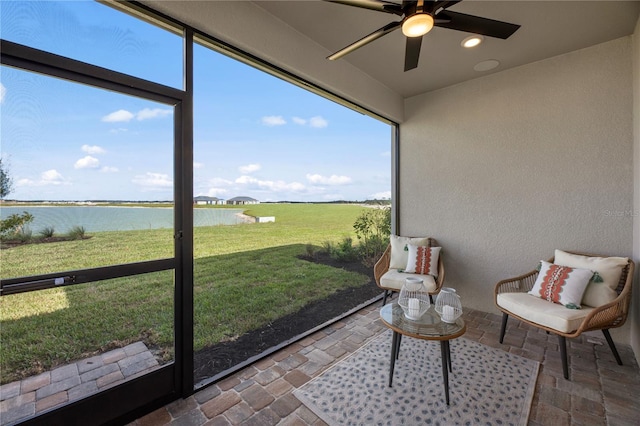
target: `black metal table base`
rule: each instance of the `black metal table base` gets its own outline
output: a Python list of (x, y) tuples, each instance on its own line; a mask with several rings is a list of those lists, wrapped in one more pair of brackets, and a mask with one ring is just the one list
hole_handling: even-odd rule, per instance
[[(445, 393), (446, 404), (449, 405), (449, 384), (448, 375), (452, 370), (450, 349), (449, 340), (441, 340), (440, 343), (441, 349), (442, 371)], [(398, 358), (402, 334), (401, 334), (393, 330), (391, 349), (390, 366), (388, 387), (392, 387), (393, 375), (394, 374), (395, 362)]]

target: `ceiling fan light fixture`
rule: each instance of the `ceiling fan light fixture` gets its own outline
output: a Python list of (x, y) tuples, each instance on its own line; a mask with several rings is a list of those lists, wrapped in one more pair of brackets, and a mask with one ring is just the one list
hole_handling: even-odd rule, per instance
[(483, 42), (484, 38), (483, 36), (479, 35), (473, 35), (475, 36), (470, 36), (466, 38), (461, 42), (461, 46), (467, 48), (471, 48), (477, 46)]
[(432, 16), (426, 13), (418, 13), (413, 15), (406, 19), (402, 25), (402, 31), (405, 36), (410, 37), (418, 37), (422, 36), (426, 34), (433, 28), (434, 24), (434, 20)]

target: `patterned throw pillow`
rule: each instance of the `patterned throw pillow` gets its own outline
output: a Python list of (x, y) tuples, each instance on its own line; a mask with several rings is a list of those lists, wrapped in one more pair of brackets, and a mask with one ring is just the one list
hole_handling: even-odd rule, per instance
[(597, 273), (588, 286), (583, 297), (583, 304), (594, 307), (601, 306), (614, 300), (618, 295), (616, 290), (623, 268), (628, 264), (628, 258), (624, 257), (600, 257), (577, 255), (559, 250), (555, 250), (555, 254), (554, 263), (560, 265), (576, 268), (588, 269)]
[(534, 285), (529, 294), (533, 295), (552, 302), (561, 304), (570, 309), (580, 309), (582, 298), (593, 274), (591, 270), (576, 268), (572, 268), (541, 261), (541, 266), (539, 274)]
[(408, 259), (405, 272), (410, 273), (414, 273), (426, 275), (431, 275), (437, 278), (438, 272), (438, 260), (441, 247), (427, 247), (408, 244)]
[(403, 237), (395, 235), (391, 235), (390, 238), (391, 252), (389, 269), (403, 269), (407, 266), (408, 252), (407, 244), (412, 244), (420, 246), (426, 246), (428, 243), (428, 237)]

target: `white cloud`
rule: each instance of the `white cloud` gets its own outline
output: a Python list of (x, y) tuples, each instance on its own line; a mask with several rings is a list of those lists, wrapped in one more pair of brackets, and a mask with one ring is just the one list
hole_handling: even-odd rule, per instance
[(41, 181), (45, 184), (49, 184), (56, 185), (65, 184), (65, 180), (63, 176), (55, 169), (50, 170), (46, 171), (41, 174)]
[(116, 134), (126, 132), (129, 130), (125, 128), (118, 128), (116, 129), (112, 129), (108, 131), (111, 133)]
[(92, 146), (85, 144), (86, 145), (82, 145), (81, 150), (86, 153), (95, 155), (98, 154), (104, 154), (106, 151), (101, 147), (96, 145)]
[(328, 126), (328, 121), (321, 116), (315, 116), (308, 119), (303, 118), (295, 116), (297, 117), (292, 117), (292, 121), (296, 124), (303, 126), (307, 125), (313, 128), (324, 128)]
[(324, 128), (328, 126), (328, 121), (322, 117), (320, 116), (315, 116), (309, 119), (309, 124), (311, 127), (318, 128)]
[(173, 182), (170, 177), (166, 174), (148, 172), (143, 175), (136, 175), (132, 180), (133, 183), (142, 186), (144, 190), (164, 190), (173, 187)]
[(52, 169), (41, 173), (40, 179), (36, 181), (29, 179), (21, 179), (16, 182), (16, 186), (31, 186), (62, 185), (68, 185), (70, 184), (56, 169)]
[(261, 120), (262, 124), (263, 124), (270, 127), (283, 125), (286, 124), (286, 120), (281, 116), (263, 116)]
[(0, 84), (0, 103), (4, 103), (5, 96), (7, 91), (5, 86), (1, 83)]
[(306, 187), (302, 184), (297, 182), (293, 182), (289, 183), (279, 180), (280, 181), (266, 181), (260, 180), (250, 176), (241, 176), (235, 180), (235, 183), (243, 185), (246, 187), (255, 188), (264, 190), (275, 191), (287, 191), (300, 192), (304, 191)]
[(210, 188), (207, 193), (207, 196), (214, 197), (219, 197), (219, 198), (223, 195), (227, 194), (229, 191), (225, 189), (221, 188)]
[(106, 122), (128, 122), (134, 118), (134, 114), (126, 110), (122, 109), (111, 113), (103, 117), (102, 117), (101, 121)]
[(116, 173), (120, 170), (116, 167), (113, 167), (105, 166), (100, 169), (100, 172), (105, 173)]
[(152, 109), (146, 108), (139, 111), (136, 115), (137, 120), (139, 121), (156, 118), (161, 118), (169, 116), (173, 114), (173, 110), (169, 109), (162, 109), (158, 108)]
[(233, 184), (233, 181), (221, 178), (213, 178), (208, 181), (208, 185), (213, 187), (218, 186), (229, 186)]
[(76, 161), (75, 165), (74, 163), (74, 168), (77, 169), (94, 168), (98, 168), (100, 163), (99, 160), (91, 156), (86, 156)]
[(261, 169), (261, 165), (259, 164), (249, 164), (244, 166), (241, 166), (237, 169), (243, 174), (247, 174), (252, 173)]
[(193, 168), (196, 169), (200, 169), (204, 167), (204, 163), (196, 162), (193, 163)]
[[(173, 115), (173, 110), (169, 109), (153, 108), (155, 109), (145, 108), (135, 113), (135, 114), (127, 110), (121, 109), (105, 116), (100, 119), (104, 122), (109, 122), (113, 123), (118, 122), (128, 122), (135, 118), (139, 121), (150, 119), (167, 117)], [(126, 131), (126, 129), (116, 129), (119, 131)]]
[(379, 192), (371, 195), (371, 197), (372, 199), (381, 200), (391, 199), (391, 191), (382, 191), (384, 192)]
[(386, 151), (379, 154), (383, 157), (391, 157), (391, 151)]
[(332, 175), (328, 177), (317, 174), (307, 174), (306, 177), (309, 181), (315, 184), (336, 185), (342, 185), (350, 183), (352, 180), (349, 176), (344, 176)]
[(259, 180), (253, 177), (244, 175), (246, 176), (241, 176), (235, 180), (235, 183), (244, 184), (256, 184), (260, 181)]

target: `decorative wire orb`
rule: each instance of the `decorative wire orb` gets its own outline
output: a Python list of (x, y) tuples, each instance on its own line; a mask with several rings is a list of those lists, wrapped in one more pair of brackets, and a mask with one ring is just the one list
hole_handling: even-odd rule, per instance
[(462, 314), (462, 306), (460, 298), (455, 289), (447, 287), (443, 287), (438, 295), (436, 299), (435, 306), (436, 311), (444, 322), (451, 323), (455, 322)]
[(402, 287), (399, 296), (398, 303), (404, 311), (405, 317), (411, 320), (417, 320), (427, 311), (430, 305), (430, 301), (428, 291), (421, 278), (413, 277), (407, 277)]

